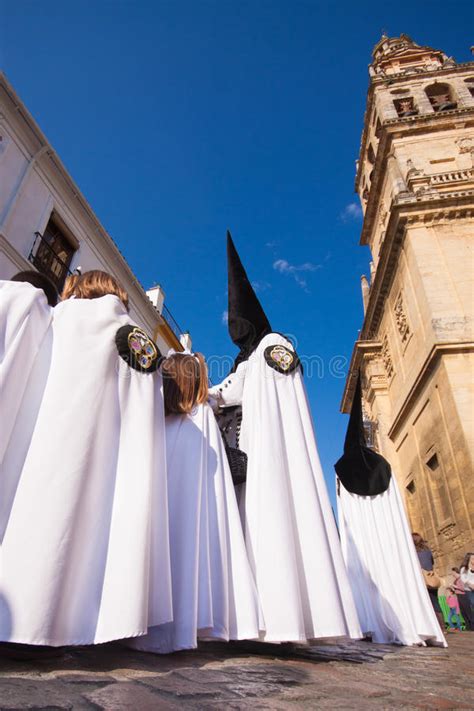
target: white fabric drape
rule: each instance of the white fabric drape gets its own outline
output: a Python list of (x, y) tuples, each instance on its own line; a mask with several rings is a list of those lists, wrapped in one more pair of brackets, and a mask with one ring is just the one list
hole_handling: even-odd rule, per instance
[(169, 516), (174, 622), (149, 630), (148, 635), (130, 641), (130, 645), (140, 650), (164, 653), (196, 647), (198, 639), (257, 639), (264, 623), (259, 618), (259, 609), (256, 590), (247, 557), (232, 480), (221, 436), (211, 408), (206, 404), (198, 406), (189, 416), (167, 416), (166, 423)]
[(162, 386), (160, 374), (142, 374), (128, 367), (118, 355), (115, 344), (116, 329), (130, 321), (118, 297), (110, 295), (95, 300), (71, 299), (54, 308), (52, 331), (53, 339), (49, 374), (3, 540), (0, 591), (0, 640), (33, 644), (60, 645), (97, 643), (144, 633), (149, 626), (172, 620)]
[(311, 416), (301, 370), (286, 374), (275, 371), (266, 364), (263, 353), (269, 345), (282, 345), (293, 351), (292, 345), (282, 335), (273, 333), (265, 337), (247, 361), (238, 366), (237, 371), (213, 391), (223, 404), (232, 405), (241, 400), (243, 415), (239, 447), (248, 454), (247, 480), (240, 493), (240, 506), (248, 554), (255, 577), (265, 620), (266, 631), (261, 638), (268, 642), (300, 641), (326, 637), (348, 636), (359, 639), (361, 634), (354, 603), (344, 564), (333, 513), (329, 500), (317, 449)]
[(389, 487), (384, 493), (372, 497), (350, 494), (341, 483), (338, 499), (338, 513), (342, 547), (363, 632), (372, 635), (373, 641), (381, 643), (396, 643), (406, 645), (423, 644), (427, 641), (447, 646), (428, 595), (410, 532), (406, 515), (396, 481), (393, 475)]
[(31, 437), (49, 370), (52, 332), (51, 326), (53, 309), (48, 304), (44, 292), (25, 282), (0, 281), (0, 545), (4, 534), (19, 478)]

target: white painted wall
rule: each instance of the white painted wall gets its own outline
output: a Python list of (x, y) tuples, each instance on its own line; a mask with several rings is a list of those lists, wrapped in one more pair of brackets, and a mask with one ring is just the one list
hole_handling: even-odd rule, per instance
[[(83, 272), (90, 269), (101, 269), (112, 274), (118, 279), (129, 294), (131, 319), (152, 334), (161, 322), (161, 308), (157, 309), (138, 282), (113, 241), (99, 222), (85, 199), (67, 172), (33, 119), (4, 76), (0, 74), (0, 278), (7, 279), (19, 270), (33, 268), (28, 258), (35, 239), (35, 232), (43, 232), (53, 212), (64, 226), (67, 234), (78, 247), (70, 266), (71, 271), (80, 265)], [(172, 345), (158, 335), (158, 346), (164, 353)]]

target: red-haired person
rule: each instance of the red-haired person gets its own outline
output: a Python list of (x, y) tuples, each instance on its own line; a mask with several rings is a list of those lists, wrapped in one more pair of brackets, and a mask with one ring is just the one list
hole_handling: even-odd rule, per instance
[(172, 620), (162, 382), (159, 371), (160, 353), (148, 334), (129, 320), (127, 293), (112, 275), (97, 270), (67, 278), (62, 301), (54, 308), (49, 373), (2, 544), (2, 599), (9, 615), (0, 614), (0, 641), (55, 646), (92, 644), (144, 634), (148, 627)]
[(199, 639), (254, 639), (259, 637), (259, 606), (245, 546), (232, 479), (221, 435), (211, 408), (208, 403), (208, 378), (206, 364), (201, 354), (171, 352), (162, 367), (166, 421), (166, 441), (169, 520), (174, 622), (150, 629), (148, 635), (131, 641), (133, 647), (145, 651), (164, 653), (195, 648)]

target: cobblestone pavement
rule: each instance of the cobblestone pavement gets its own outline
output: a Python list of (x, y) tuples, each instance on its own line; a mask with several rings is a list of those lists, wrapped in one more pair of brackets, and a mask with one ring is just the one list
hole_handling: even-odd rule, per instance
[(229, 711), (252, 710), (309, 709), (474, 709), (474, 660), (473, 656), (474, 633), (449, 634), (449, 649), (431, 648), (401, 648), (363, 643), (328, 643), (309, 648), (245, 643), (241, 645), (205, 644), (195, 652), (180, 653), (163, 657), (135, 652), (116, 644), (60, 650), (24, 651), (13, 645), (0, 645), (0, 711), (38, 709), (55, 711), (66, 709), (120, 711), (164, 711), (180, 709), (225, 709)]

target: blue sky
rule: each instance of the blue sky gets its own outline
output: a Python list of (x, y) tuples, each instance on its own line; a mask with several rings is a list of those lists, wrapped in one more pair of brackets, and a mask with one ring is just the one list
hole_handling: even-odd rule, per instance
[[(74, 2), (2, 0), (1, 64), (16, 89), (145, 287), (161, 282), (174, 317), (193, 336), (194, 347), (209, 356), (235, 353), (222, 318), (226, 307), (225, 231), (229, 228), (274, 329), (295, 335), (301, 355), (317, 357), (320, 372), (307, 379), (321, 457), (333, 501), (333, 465), (341, 453), (347, 418), (338, 412), (345, 378), (330, 374), (331, 359), (349, 359), (362, 319), (359, 277), (368, 270), (369, 252), (358, 245), (361, 221), (353, 189), (355, 166), (361, 134), (371, 50), (384, 29), (391, 37), (404, 31), (419, 43), (441, 48), (460, 62), (469, 61), (473, 15), (470, 2), (402, 0), (396, 3), (360, 2), (196, 0), (116, 2)], [(344, 360), (337, 360), (339, 372), (345, 374)]]

